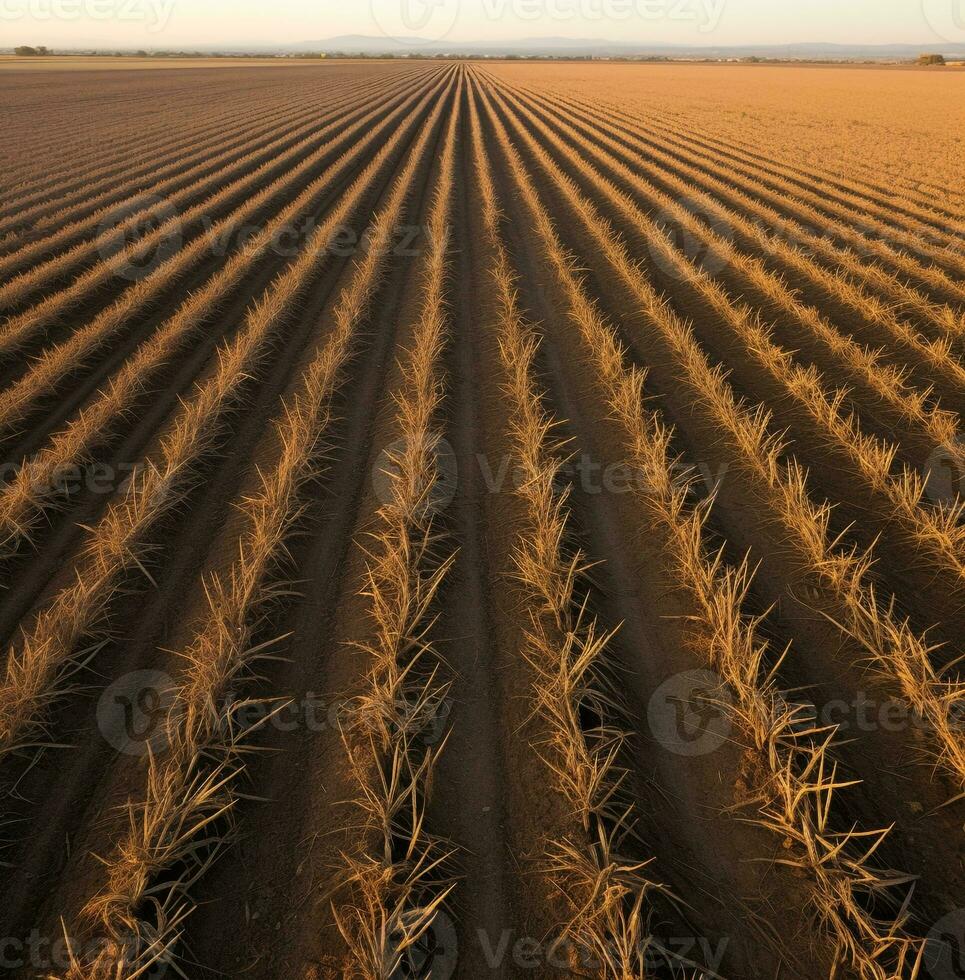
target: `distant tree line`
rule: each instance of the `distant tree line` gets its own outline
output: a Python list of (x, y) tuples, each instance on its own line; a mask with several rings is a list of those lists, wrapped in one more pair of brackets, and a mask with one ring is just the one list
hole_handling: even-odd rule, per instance
[[(378, 54), (344, 51), (291, 53), (281, 54), (246, 52), (216, 52), (165, 50), (110, 51), (93, 50), (69, 52), (73, 55), (118, 57), (187, 58), (291, 59), (296, 60), (313, 59), (392, 60), (401, 59), (424, 60), (462, 60), (464, 56), (456, 54), (385, 53)], [(484, 60), (555, 61), (589, 62), (594, 61), (631, 62), (717, 62), (734, 61), (753, 64), (839, 64), (843, 62), (833, 59), (764, 57), (758, 56), (693, 58), (675, 58), (664, 55), (617, 55), (607, 56), (574, 54), (556, 55), (525, 55), (514, 53), (483, 55)], [(44, 45), (22, 45), (14, 48), (14, 55), (32, 57), (54, 54)], [(924, 66), (946, 66), (946, 60), (941, 53), (922, 53), (915, 63)], [(877, 60), (864, 60), (863, 64), (878, 64)]]

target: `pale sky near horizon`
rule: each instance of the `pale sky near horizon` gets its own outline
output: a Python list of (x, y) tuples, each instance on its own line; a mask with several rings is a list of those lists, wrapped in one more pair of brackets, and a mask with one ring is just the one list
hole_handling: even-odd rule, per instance
[(621, 40), (655, 43), (718, 45), (814, 41), (848, 43), (901, 43), (965, 42), (965, 0), (270, 0), (0, 0), (0, 46), (28, 43), (55, 46), (109, 45), (160, 48), (181, 45), (279, 43), (316, 40), (344, 34), (411, 35), (455, 41), (496, 40), (551, 36)]

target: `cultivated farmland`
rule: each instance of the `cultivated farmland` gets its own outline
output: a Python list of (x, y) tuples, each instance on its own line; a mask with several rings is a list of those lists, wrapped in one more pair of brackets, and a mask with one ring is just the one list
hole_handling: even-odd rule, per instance
[(965, 943), (965, 285), (965, 185), (961, 139), (965, 75), (913, 70), (404, 61), (60, 71), (51, 63), (5, 75), (0, 224), (0, 628), (6, 652), (0, 683), (0, 953), (11, 976), (98, 980), (144, 977), (355, 978), (542, 977), (922, 980), (959, 977)]

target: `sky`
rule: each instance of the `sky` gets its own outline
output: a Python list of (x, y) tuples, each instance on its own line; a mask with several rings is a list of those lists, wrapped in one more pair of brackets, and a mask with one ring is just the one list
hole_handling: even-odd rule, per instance
[(965, 0), (0, 0), (0, 47), (22, 44), (57, 46), (111, 45), (156, 48), (211, 44), (269, 44), (323, 39), (344, 34), (415, 36), (456, 41), (513, 39), (545, 36), (621, 40), (651, 43), (719, 45), (816, 41), (848, 43), (900, 43), (965, 42)]

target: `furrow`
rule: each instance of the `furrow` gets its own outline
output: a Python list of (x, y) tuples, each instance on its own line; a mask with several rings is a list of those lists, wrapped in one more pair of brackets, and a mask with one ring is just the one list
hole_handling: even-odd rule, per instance
[(432, 739), (449, 689), (434, 633), (436, 597), (454, 559), (439, 534), (436, 496), (438, 488), (439, 413), (446, 385), (440, 367), (450, 328), (446, 295), (455, 157), (463, 72), (449, 117), (429, 219), (429, 242), (421, 277), (421, 307), (409, 349), (402, 352), (399, 366), (403, 384), (394, 397), (397, 407), (392, 426), (399, 448), (389, 454), (387, 500), (378, 511), (368, 550), (365, 593), (372, 626), (363, 651), (370, 665), (363, 690), (353, 705), (346, 724), (346, 749), (359, 791), (351, 806), (362, 827), (357, 848), (345, 855), (346, 886), (334, 913), (350, 955), (344, 972), (369, 980), (386, 980), (400, 971), (409, 972), (415, 955), (453, 891), (451, 846), (435, 838), (425, 823), (427, 800), (439, 755), (445, 750), (446, 738)]
[[(772, 341), (768, 330), (748, 307), (735, 305), (724, 289), (685, 257), (645, 216), (637, 214), (633, 221), (648, 238), (651, 249), (661, 251), (666, 262), (682, 270), (678, 277), (693, 285), (732, 333), (743, 357), (744, 353), (779, 384), (785, 399), (798, 406), (818, 432), (822, 443), (833, 445), (881, 501), (885, 510), (901, 519), (901, 534), (908, 542), (912, 563), (921, 549), (942, 574), (949, 589), (957, 590), (965, 573), (962, 533), (959, 526), (963, 504), (956, 501), (929, 506), (926, 479), (906, 465), (892, 475), (898, 447), (889, 441), (865, 434), (856, 415), (843, 409), (846, 393), (841, 389), (828, 390), (820, 374), (813, 368), (804, 368)], [(605, 255), (622, 269), (632, 264), (623, 244), (608, 223), (527, 132), (517, 125), (515, 130), (570, 201), (584, 213)], [(641, 305), (663, 301), (639, 273), (633, 279), (633, 288)], [(623, 208), (633, 214), (633, 203), (623, 200)], [(594, 170), (585, 171), (599, 179)]]
[[(25, 375), (0, 394), (0, 430), (9, 434), (30, 414), (40, 399), (48, 397), (67, 376), (77, 376), (130, 322), (159, 299), (199, 261), (203, 261), (213, 241), (234, 241), (239, 230), (288, 194), (335, 152), (357, 140), (351, 150), (314, 180), (290, 206), (249, 240), (238, 240), (237, 249), (224, 265), (178, 308), (162, 329), (186, 316), (188, 324), (197, 322), (198, 314), (213, 308), (265, 252), (277, 247), (279, 237), (290, 235), (294, 224), (320, 195), (351, 173), (351, 165), (410, 110), (412, 101), (419, 97), (419, 89), (412, 95), (400, 97), (396, 107), (382, 119), (382, 108), (367, 114), (293, 169), (283, 173), (207, 233), (179, 251), (60, 344), (48, 349), (31, 366)], [(39, 322), (58, 316), (52, 307)], [(18, 343), (25, 342), (25, 329), (21, 331)], [(27, 333), (38, 329), (35, 319)], [(58, 302), (67, 309), (67, 300)]]
[(216, 449), (226, 416), (242, 397), (248, 380), (270, 348), (275, 332), (283, 325), (319, 267), (327, 262), (329, 244), (340, 225), (352, 217), (380, 175), (394, 164), (413, 128), (422, 122), (433, 96), (430, 91), (357, 177), (339, 203), (307, 243), (297, 260), (274, 281), (272, 288), (253, 305), (237, 338), (219, 351), (218, 368), (181, 411), (163, 438), (159, 458), (134, 481), (124, 498), (112, 505), (98, 526), (92, 529), (76, 582), (59, 592), (23, 630), (23, 639), (9, 652), (0, 695), (0, 752), (5, 754), (35, 743), (46, 707), (63, 693), (63, 685), (71, 672), (97, 649), (97, 643), (78, 654), (79, 643), (103, 627), (104, 617), (125, 573), (143, 568), (151, 549), (146, 535), (162, 516), (170, 512), (190, 485), (198, 462)]
[(735, 464), (751, 477), (762, 501), (784, 532), (788, 543), (827, 596), (833, 610), (832, 621), (862, 646), (888, 683), (898, 683), (905, 698), (928, 720), (927, 733), (934, 757), (959, 784), (965, 786), (965, 743), (957, 729), (956, 708), (965, 688), (952, 674), (953, 662), (937, 668), (931, 658), (936, 649), (926, 637), (915, 632), (885, 595), (880, 594), (872, 579), (873, 554), (849, 548), (830, 532), (831, 506), (811, 500), (804, 471), (794, 459), (786, 460), (781, 443), (770, 433), (771, 415), (763, 406), (754, 409), (739, 402), (722, 369), (713, 367), (696, 341), (692, 330), (651, 287), (612, 231), (561, 174), (559, 188), (571, 214), (584, 226), (591, 241), (599, 244), (605, 264), (639, 306), (642, 332), (674, 357), (681, 382), (731, 446)]
[[(806, 250), (771, 234), (708, 195), (693, 192), (692, 186), (662, 170), (658, 180), (710, 210), (706, 217), (693, 214), (693, 209), (664, 193), (642, 175), (640, 168), (646, 165), (641, 157), (629, 157), (619, 144), (597, 129), (585, 129), (583, 135), (592, 137), (586, 149), (609, 173), (646, 200), (658, 200), (662, 219), (711, 245), (710, 260), (730, 261), (766, 298), (800, 319), (823, 337), (829, 336), (822, 326), (820, 310), (799, 302), (780, 277), (789, 271), (877, 328), (882, 327), (896, 349), (912, 357), (958, 408), (965, 392), (965, 370), (951, 348), (960, 331), (957, 317), (950, 311), (934, 311), (933, 321), (946, 326), (945, 336), (937, 340), (926, 337), (912, 324), (898, 314), (891, 304), (846, 278), (829, 272), (815, 264)], [(761, 255), (780, 262), (777, 274), (770, 271), (765, 261), (735, 247), (730, 236), (736, 228)], [(557, 127), (575, 139), (578, 131), (559, 121)], [(862, 273), (870, 267), (861, 264)], [(879, 336), (869, 332), (877, 343)]]
[[(252, 213), (252, 202), (261, 200), (250, 192), (265, 180), (274, 178), (268, 189), (291, 177), (307, 173), (324, 154), (335, 152), (349, 139), (377, 120), (385, 108), (397, 107), (409, 92), (405, 91), (377, 104), (346, 128), (334, 123), (317, 134), (327, 138), (306, 157), (318, 140), (315, 135), (308, 138), (304, 146), (293, 148), (278, 161), (269, 160), (254, 171), (223, 187), (184, 215), (165, 218), (155, 231), (130, 244), (114, 250), (65, 288), (53, 293), (21, 314), (9, 317), (0, 329), (0, 358), (10, 358), (30, 343), (41, 337), (75, 308), (106, 287), (122, 286), (133, 278), (133, 282), (115, 303), (123, 304), (126, 297), (142, 295), (151, 297), (181, 275), (189, 262), (225, 241), (231, 243), (232, 234), (245, 230), (244, 219)], [(197, 233), (190, 242), (169, 255), (172, 242), (178, 242), (186, 226), (191, 229)], [(212, 226), (211, 219), (233, 205), (238, 210)]]
[[(622, 728), (603, 662), (611, 635), (598, 627), (576, 592), (587, 571), (581, 553), (566, 554), (569, 514), (566, 491), (559, 488), (562, 457), (552, 435), (557, 423), (547, 412), (533, 372), (539, 340), (520, 314), (516, 291), (517, 280), (502, 242), (501, 217), (474, 97), (471, 107), (473, 150), (481, 183), (485, 227), (499, 309), (498, 338), (506, 389), (512, 412), (509, 423), (519, 475), (517, 492), (523, 503), (525, 522), (517, 534), (514, 562), (525, 592), (528, 624), (522, 652), (535, 673), (531, 693), (534, 713), (541, 718), (548, 734), (538, 750), (555, 788), (572, 810), (575, 825), (562, 837), (547, 836), (538, 863), (541, 873), (557, 885), (562, 905), (558, 934), (550, 938), (550, 962), (559, 963), (561, 955), (573, 975), (584, 976), (592, 963), (595, 976), (617, 980), (658, 975), (662, 945), (650, 932), (651, 899), (665, 890), (651, 878), (651, 860), (630, 860), (622, 852), (635, 831), (636, 818), (620, 789), (627, 776), (618, 762), (629, 734)], [(596, 719), (589, 728), (583, 719), (587, 714)]]
[[(289, 150), (310, 148), (314, 139), (338, 124), (345, 125), (356, 114), (378, 99), (384, 90), (373, 86), (370, 91), (331, 100), (295, 116), (289, 109), (271, 129), (246, 131), (235, 144), (215, 143), (216, 152), (205, 154), (195, 167), (183, 161), (175, 180), (153, 183), (147, 201), (143, 194), (124, 199), (79, 221), (58, 223), (54, 233), (0, 259), (0, 275), (7, 281), (0, 289), (0, 309), (20, 306), (40, 288), (48, 289), (95, 261), (109, 256), (141, 237), (140, 229), (160, 223), (169, 235), (173, 227), (181, 240), (191, 231), (191, 218), (198, 213), (210, 223), (217, 213), (197, 212), (195, 204), (209, 200), (212, 191), (229, 184), (239, 177), (248, 178), (266, 162), (297, 159)], [(164, 238), (159, 227), (147, 232), (155, 242)]]
[(750, 737), (769, 776), (761, 788), (760, 819), (765, 826), (793, 842), (794, 856), (787, 861), (804, 870), (814, 891), (814, 904), (834, 941), (836, 964), (863, 978), (882, 980), (915, 976), (921, 964), (922, 944), (904, 935), (904, 915), (889, 923), (870, 912), (876, 896), (906, 880), (876, 869), (869, 861), (888, 831), (835, 830), (832, 800), (851, 783), (839, 776), (832, 752), (833, 733), (801, 724), (774, 681), (775, 659), (759, 636), (760, 621), (742, 610), (751, 583), (747, 565), (732, 569), (703, 540), (708, 506), (691, 507), (688, 480), (680, 480), (677, 462), (670, 449), (670, 434), (658, 415), (644, 407), (644, 375), (624, 368), (624, 352), (581, 288), (575, 263), (562, 247), (528, 173), (495, 114), (489, 115), (523, 200), (544, 243), (549, 261), (570, 301), (570, 312), (598, 369), (611, 411), (626, 431), (633, 462), (643, 477), (642, 496), (668, 530), (673, 549), (670, 558), (697, 608), (694, 627), (709, 664), (721, 673), (734, 697), (733, 715)]
[[(374, 297), (384, 262), (385, 248), (374, 248), (357, 265), (351, 282), (340, 298), (327, 338), (273, 427), (280, 453), (272, 471), (261, 476), (261, 489), (242, 503), (243, 534), (237, 558), (226, 574), (214, 577), (206, 585), (208, 612), (184, 657), (189, 667), (176, 695), (168, 726), (166, 754), (152, 759), (142, 802), (131, 811), (131, 827), (107, 873), (107, 886), (86, 908), (108, 941), (94, 960), (74, 959), (69, 977), (132, 977), (158, 963), (172, 963), (182, 924), (190, 909), (190, 890), (226, 842), (221, 825), (239, 798), (233, 785), (243, 770), (242, 745), (258, 728), (241, 720), (253, 701), (237, 691), (240, 682), (248, 680), (265, 649), (255, 641), (259, 623), (284, 587), (285, 541), (303, 511), (303, 490), (319, 475), (332, 416), (332, 401), (356, 349), (358, 330)], [(446, 97), (440, 97), (372, 229), (375, 243), (387, 243), (438, 120)], [(186, 862), (192, 868), (174, 879), (165, 876)]]
[[(740, 189), (738, 178), (754, 189), (755, 199), (770, 201), (777, 210), (787, 210), (814, 225), (832, 231), (840, 241), (854, 246), (860, 253), (868, 250), (932, 284), (946, 286), (949, 291), (961, 298), (964, 294), (954, 278), (965, 269), (965, 259), (958, 254), (954, 240), (943, 248), (922, 241), (920, 236), (891, 227), (864, 213), (839, 213), (823, 197), (812, 191), (792, 188), (777, 181), (769, 181), (759, 168), (735, 166), (720, 167), (715, 157), (693, 149), (692, 144), (676, 138), (649, 131), (638, 122), (631, 122), (623, 115), (624, 129), (628, 126), (634, 140), (683, 162), (695, 173), (726, 172), (735, 174), (723, 182)], [(922, 264), (906, 256), (906, 252), (934, 264)], [(582, 108), (587, 109), (587, 103), (581, 100)]]
[[(684, 198), (694, 193), (694, 184), (718, 195), (771, 229), (772, 239), (794, 243), (814, 254), (822, 255), (832, 269), (839, 267), (858, 277), (870, 276), (879, 286), (883, 284), (895, 294), (897, 302), (909, 305), (916, 313), (950, 329), (949, 318), (954, 311), (948, 312), (913, 285), (915, 281), (960, 306), (965, 300), (965, 291), (955, 275), (933, 265), (924, 265), (913, 257), (919, 253), (911, 245), (907, 252), (890, 244), (890, 240), (872, 238), (851, 227), (832, 222), (812, 209), (796, 204), (794, 196), (759, 191), (756, 195), (746, 188), (759, 186), (751, 174), (748, 184), (742, 184), (735, 178), (722, 178), (708, 166), (690, 162), (690, 156), (685, 147), (667, 147), (656, 137), (635, 125), (610, 121), (607, 114), (588, 109), (583, 101), (565, 100), (563, 105), (599, 126), (609, 127), (611, 137), (623, 142), (626, 149), (647, 158), (650, 170), (656, 164), (684, 182)], [(828, 240), (827, 229), (834, 229), (840, 237), (840, 244)], [(789, 211), (792, 216), (788, 218), (781, 210)], [(912, 284), (905, 281), (910, 276)]]
[[(147, 192), (154, 194), (168, 193), (193, 181), (192, 170), (207, 164), (212, 148), (220, 152), (236, 145), (242, 147), (260, 135), (256, 127), (261, 119), (254, 105), (246, 109), (240, 120), (232, 120), (232, 127), (219, 132), (213, 120), (198, 132), (206, 137), (199, 141), (197, 135), (155, 158), (142, 152), (137, 155), (142, 167), (132, 169), (129, 162), (122, 167), (114, 160), (104, 177), (108, 180), (124, 173), (126, 180), (119, 184), (112, 182), (105, 190), (98, 190), (98, 172), (90, 173), (90, 179), (78, 185), (83, 191), (72, 201), (65, 187), (58, 187), (57, 193), (31, 210), (25, 201), (18, 205), (7, 227), (0, 221), (0, 236), (14, 227), (31, 223), (29, 254), (36, 254), (51, 235), (59, 237), (64, 229), (74, 230), (76, 226), (93, 215), (97, 220), (127, 198)], [(317, 113), (326, 103), (310, 100), (286, 106), (282, 118)], [(372, 83), (355, 84), (331, 92), (330, 98), (359, 98)], [(3, 255), (3, 268), (16, 259), (18, 252)], [(35, 235), (48, 232), (39, 242), (34, 241)], [(276, 110), (264, 113), (267, 118), (278, 114)], [(244, 128), (239, 133), (237, 123), (242, 120)], [(207, 139), (213, 128), (215, 139)], [(272, 100), (265, 105), (276, 106), (276, 101)], [(185, 156), (186, 147), (192, 152)]]

